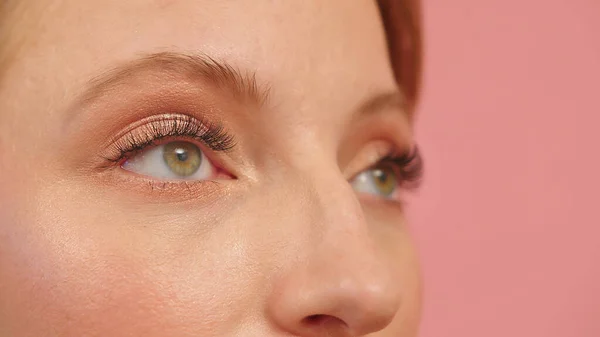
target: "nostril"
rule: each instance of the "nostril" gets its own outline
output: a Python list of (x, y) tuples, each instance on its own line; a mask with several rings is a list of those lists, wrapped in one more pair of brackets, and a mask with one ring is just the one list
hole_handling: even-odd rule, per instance
[(335, 327), (339, 328), (340, 327), (347, 328), (347, 324), (342, 320), (336, 317), (328, 315), (320, 314), (312, 315), (308, 316), (303, 319), (303, 324), (314, 327), (322, 327), (328, 329)]
[(327, 319), (330, 316), (324, 315), (311, 315), (304, 318), (304, 323), (310, 325), (319, 325), (323, 324), (323, 321)]

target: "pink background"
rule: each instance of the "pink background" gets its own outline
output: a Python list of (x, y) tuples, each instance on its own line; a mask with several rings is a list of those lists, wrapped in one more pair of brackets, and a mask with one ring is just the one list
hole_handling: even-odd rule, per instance
[(426, 158), (427, 170), (425, 184), (415, 200), (410, 200), (412, 228), (421, 250), (426, 281), (426, 294), (422, 337), (600, 337), (600, 125), (600, 0), (520, 0), (423, 0), (426, 32), (425, 84), (417, 131)]

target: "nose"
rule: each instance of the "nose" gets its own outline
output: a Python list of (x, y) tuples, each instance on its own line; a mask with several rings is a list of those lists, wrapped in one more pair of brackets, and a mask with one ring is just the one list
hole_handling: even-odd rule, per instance
[(277, 325), (291, 334), (299, 336), (360, 336), (382, 330), (390, 323), (400, 307), (400, 287), (394, 276), (393, 263), (377, 245), (356, 194), (342, 176), (328, 179), (327, 183), (305, 194), (312, 200), (302, 202), (301, 214), (290, 215), (289, 219), (295, 219), (281, 225), (299, 226), (303, 229), (296, 232), (301, 234), (289, 239), (295, 250), (295, 258), (287, 263), (277, 275), (268, 306), (269, 314)]

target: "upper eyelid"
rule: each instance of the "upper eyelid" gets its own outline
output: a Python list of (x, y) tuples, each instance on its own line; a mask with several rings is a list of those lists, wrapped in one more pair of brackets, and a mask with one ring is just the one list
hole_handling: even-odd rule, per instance
[[(407, 180), (416, 182), (418, 184), (424, 173), (424, 167), (423, 158), (419, 149), (418, 145), (413, 145), (410, 150), (400, 153), (394, 153), (391, 147), (386, 151), (378, 151), (375, 157), (373, 157), (363, 170), (356, 173), (353, 177), (367, 170), (371, 170), (384, 163), (390, 163), (398, 166), (402, 172), (400, 172)], [(409, 177), (405, 177), (408, 173)]]
[(175, 114), (153, 116), (149, 120), (144, 120), (129, 127), (123, 131), (109, 143), (106, 147), (115, 152), (114, 159), (106, 158), (112, 161), (117, 161), (121, 159), (116, 157), (117, 152), (121, 157), (127, 152), (142, 150), (156, 141), (170, 137), (190, 137), (201, 143), (205, 146), (214, 151), (230, 151), (235, 145), (235, 140), (232, 134), (228, 132), (222, 124), (211, 122), (207, 120), (199, 120), (192, 116)]

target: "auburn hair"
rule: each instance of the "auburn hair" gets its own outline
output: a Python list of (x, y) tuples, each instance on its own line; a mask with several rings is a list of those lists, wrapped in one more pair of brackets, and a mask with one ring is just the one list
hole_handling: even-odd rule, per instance
[(422, 41), (421, 10), (419, 0), (377, 0), (386, 33), (390, 58), (396, 79), (411, 107), (416, 104), (418, 97), (421, 80), (422, 54)]

